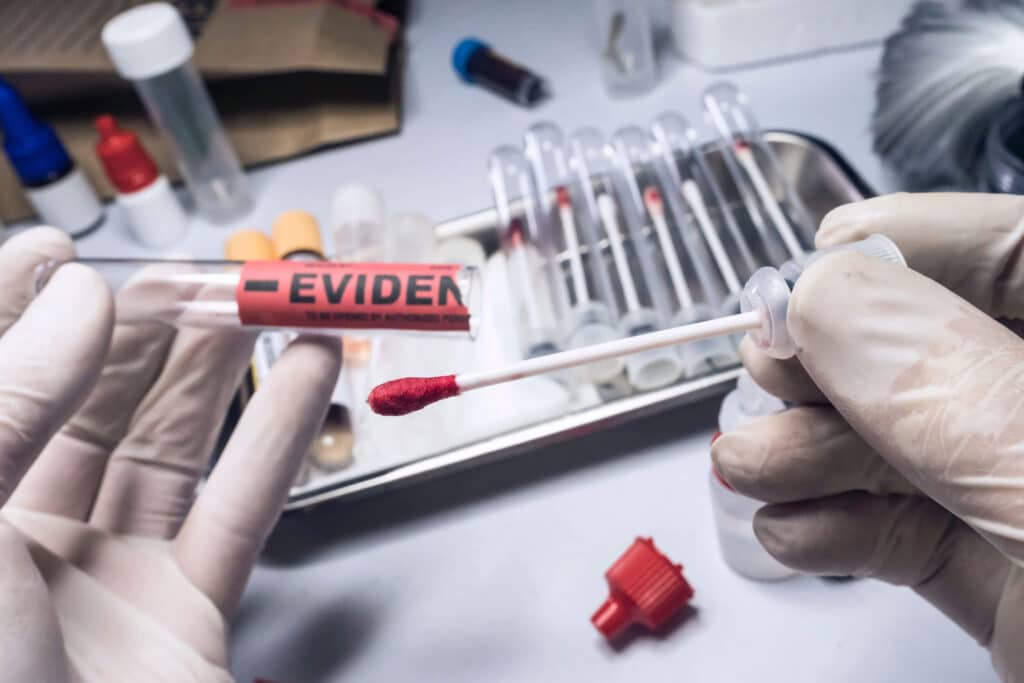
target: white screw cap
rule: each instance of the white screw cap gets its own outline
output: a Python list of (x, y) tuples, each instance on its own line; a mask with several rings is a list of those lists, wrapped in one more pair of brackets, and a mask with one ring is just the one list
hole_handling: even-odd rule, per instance
[(193, 42), (186, 25), (177, 9), (165, 2), (157, 2), (138, 6), (119, 14), (108, 21), (102, 32), (102, 41), (114, 65), (121, 76), (130, 80), (145, 80), (171, 71), (190, 61), (193, 51)]

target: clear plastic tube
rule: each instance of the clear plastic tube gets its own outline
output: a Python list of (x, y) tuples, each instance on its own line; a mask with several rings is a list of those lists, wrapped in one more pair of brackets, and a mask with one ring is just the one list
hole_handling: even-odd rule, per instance
[[(661, 329), (668, 325), (674, 307), (668, 284), (657, 267), (654, 250), (648, 235), (657, 232), (650, 228), (640, 185), (652, 172), (649, 162), (649, 138), (638, 127), (619, 130), (613, 137), (608, 151), (614, 167), (612, 179), (619, 212), (614, 211), (606, 196), (602, 213), (613, 247), (614, 262), (626, 294), (626, 312), (621, 323), (627, 334), (634, 335)], [(658, 349), (634, 356), (627, 360), (627, 374), (635, 388), (645, 390), (667, 386), (679, 378), (683, 370), (681, 362), (674, 349)], [(627, 258), (622, 229), (618, 221), (620, 214), (626, 227), (632, 259)], [(684, 279), (675, 283), (679, 288), (675, 295), (685, 298), (684, 290), (687, 286)]]
[(728, 293), (722, 311), (727, 312), (736, 310), (743, 283), (759, 266), (744, 234), (735, 218), (717, 177), (710, 167), (702, 151), (698, 147), (699, 133), (687, 120), (678, 114), (660, 116), (658, 128), (661, 134), (658, 140), (665, 148), (666, 171), (673, 172), (673, 181), (678, 180), (683, 202), (695, 221)]
[[(768, 241), (769, 252), (778, 251), (776, 245), (780, 242), (789, 258), (799, 259), (804, 256), (806, 245), (813, 244), (814, 228), (808, 212), (783, 173), (776, 154), (766, 142), (745, 94), (730, 83), (717, 83), (706, 90), (703, 97), (705, 111), (709, 121), (718, 132), (725, 161), (760, 231), (766, 222), (773, 226), (777, 239), (771, 239), (762, 232), (762, 237)], [(767, 221), (760, 211), (762, 207), (767, 215)]]
[[(616, 326), (617, 320), (609, 303), (611, 299), (610, 287), (604, 269), (599, 266), (600, 252), (587, 248), (589, 240), (580, 238), (580, 224), (588, 219), (582, 215), (578, 222), (576, 206), (582, 209), (586, 201), (570, 172), (563, 133), (555, 124), (544, 122), (530, 127), (524, 137), (525, 153), (531, 164), (547, 226), (561, 226), (550, 238), (558, 244), (561, 255), (562, 280), (566, 282), (571, 312), (565, 321), (567, 346), (575, 348), (620, 338), (621, 334)], [(618, 358), (583, 367), (583, 374), (591, 381), (601, 384), (611, 382), (622, 372), (624, 362)]]
[(906, 266), (906, 261), (897, 246), (887, 237), (875, 234), (861, 241), (812, 252), (803, 259), (789, 261), (777, 268), (766, 267), (757, 271), (746, 284), (741, 299), (741, 309), (744, 313), (757, 311), (761, 322), (759, 328), (748, 332), (749, 336), (758, 348), (774, 358), (785, 359), (793, 357), (796, 352), (796, 346), (789, 333), (787, 321), (789, 303), (792, 291), (803, 272), (809, 267), (825, 256), (836, 253), (854, 251), (885, 262)]
[(564, 282), (561, 277), (555, 249), (545, 224), (546, 218), (536, 198), (529, 165), (522, 151), (513, 146), (503, 146), (492, 152), (488, 164), (493, 196), (498, 218), (499, 239), (505, 256), (510, 289), (518, 303), (517, 317), (522, 357), (530, 358), (557, 351), (562, 347), (558, 322), (563, 319), (567, 308)]
[(252, 207), (247, 181), (210, 98), (194, 65), (189, 61), (175, 69), (153, 77), (134, 81), (134, 86), (151, 118), (159, 129), (200, 212), (211, 220), (219, 222), (228, 221), (245, 213)]
[[(725, 307), (727, 296), (725, 284), (693, 215), (687, 211), (681, 191), (682, 181), (676, 162), (673, 140), (678, 137), (684, 137), (687, 125), (680, 115), (669, 112), (658, 117), (652, 125), (654, 164), (655, 173), (662, 189), (662, 197), (667, 210), (666, 214), (679, 240), (678, 255), (694, 273), (696, 282), (692, 285), (693, 305), (687, 310), (681, 310), (673, 321), (676, 326), (713, 318)], [(728, 339), (718, 338), (692, 344), (681, 350), (688, 375), (698, 374), (704, 370), (730, 366), (739, 361), (736, 351)]]
[[(373, 335), (404, 333), (474, 337), (479, 327), (480, 312), (479, 273), (474, 267), (451, 265), (338, 263), (322, 261), (252, 261), (248, 262), (120, 259), (79, 259), (75, 261), (99, 271), (116, 294), (115, 321), (120, 324), (162, 323), (178, 327), (284, 329), (313, 333), (342, 334), (354, 330)], [(32, 286), (37, 294), (65, 261), (52, 261), (40, 266)]]

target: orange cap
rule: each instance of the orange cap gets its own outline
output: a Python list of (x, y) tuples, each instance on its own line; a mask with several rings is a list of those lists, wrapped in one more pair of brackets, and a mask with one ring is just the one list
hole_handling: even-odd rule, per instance
[(225, 259), (237, 261), (262, 260), (273, 260), (277, 258), (274, 244), (265, 233), (255, 230), (241, 230), (233, 233), (226, 241), (224, 247)]
[(298, 252), (312, 252), (322, 257), (324, 251), (318, 222), (313, 215), (304, 211), (294, 210), (279, 214), (272, 227), (272, 236), (277, 258), (286, 258), (291, 254)]

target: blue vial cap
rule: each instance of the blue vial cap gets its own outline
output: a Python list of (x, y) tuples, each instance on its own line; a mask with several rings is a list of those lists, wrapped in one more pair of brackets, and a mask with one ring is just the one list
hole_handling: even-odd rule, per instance
[(0, 130), (3, 134), (3, 148), (12, 166), (24, 185), (33, 187), (45, 184), (66, 172), (73, 164), (65, 148), (51, 127), (35, 118), (18, 92), (6, 80), (0, 79)]
[(489, 50), (489, 46), (485, 43), (475, 38), (465, 38), (456, 45), (452, 55), (452, 63), (455, 70), (467, 83), (473, 83), (475, 80), (469, 72), (468, 67), (469, 62), (472, 57), (477, 51), (482, 49)]

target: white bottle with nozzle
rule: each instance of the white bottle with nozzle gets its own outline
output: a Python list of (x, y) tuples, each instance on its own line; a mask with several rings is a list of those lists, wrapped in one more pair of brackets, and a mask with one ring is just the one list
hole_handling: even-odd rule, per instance
[[(733, 490), (712, 467), (710, 478), (712, 507), (721, 553), (727, 564), (736, 572), (750, 579), (765, 581), (781, 580), (794, 576), (797, 572), (786, 567), (769, 555), (754, 534), (753, 521), (755, 513), (763, 506), (762, 502), (742, 495)], [(744, 371), (740, 376), (736, 388), (724, 398), (719, 415), (719, 433), (725, 434), (755, 419), (780, 412), (786, 408), (781, 400), (765, 391)]]

